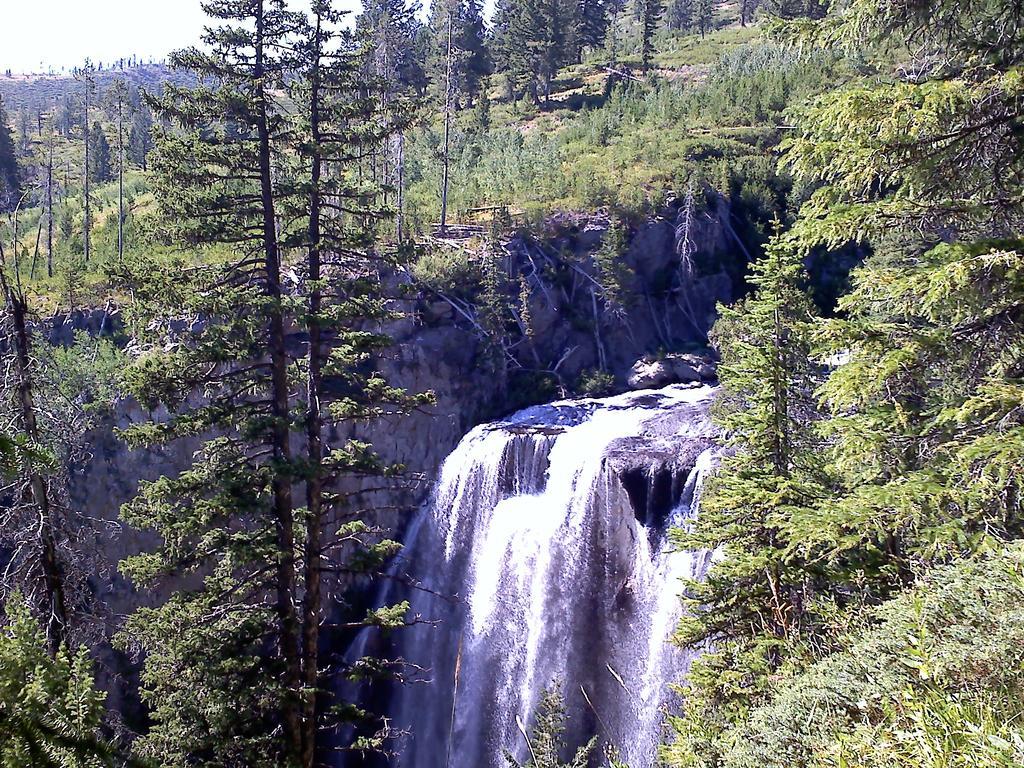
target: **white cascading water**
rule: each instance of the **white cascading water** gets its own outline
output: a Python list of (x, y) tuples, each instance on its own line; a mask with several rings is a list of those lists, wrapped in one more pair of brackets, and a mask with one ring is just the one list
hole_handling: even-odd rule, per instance
[(670, 684), (682, 679), (692, 654), (674, 647), (669, 641), (681, 609), (682, 579), (701, 578), (711, 559), (708, 552), (673, 552), (668, 539), (669, 528), (687, 525), (699, 501), (701, 481), (720, 451), (707, 411), (715, 389), (671, 387), (608, 398), (559, 402), (527, 409), (505, 420), (473, 429), (446, 460), (431, 498), (412, 525), (398, 569), (418, 587), (406, 596), (421, 624), (397, 635), (397, 655), (420, 670), (419, 681), (395, 691), (389, 706), (393, 725), (404, 732), (392, 764), (406, 768), (506, 768), (506, 753), (525, 763), (528, 747), (517, 722), (530, 723), (540, 695), (552, 685), (563, 690), (569, 717), (567, 740), (578, 746), (597, 733), (603, 745), (612, 745), (630, 768), (654, 766)]

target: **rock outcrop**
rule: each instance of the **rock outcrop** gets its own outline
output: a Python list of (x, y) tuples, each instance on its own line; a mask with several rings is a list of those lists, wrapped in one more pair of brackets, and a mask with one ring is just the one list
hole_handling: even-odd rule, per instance
[(669, 354), (660, 358), (648, 357), (641, 358), (632, 366), (627, 382), (629, 388), (636, 390), (658, 388), (673, 384), (712, 383), (717, 382), (717, 365), (711, 355), (677, 354)]

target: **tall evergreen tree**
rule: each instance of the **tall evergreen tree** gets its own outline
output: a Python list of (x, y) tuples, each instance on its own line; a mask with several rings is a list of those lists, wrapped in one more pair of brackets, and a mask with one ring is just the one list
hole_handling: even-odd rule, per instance
[(670, 29), (680, 31), (688, 31), (692, 29), (694, 25), (695, 4), (694, 0), (672, 0), (668, 8), (667, 15), (667, 24)]
[(420, 26), (415, 15), (417, 9), (406, 0), (368, 0), (356, 21), (357, 33), (370, 52), (370, 62), (374, 77), (382, 81), (389, 92), (396, 93), (418, 81), (423, 63), (414, 60), (415, 47), (414, 43)]
[(751, 270), (752, 295), (733, 308), (723, 308), (712, 337), (723, 358), (719, 371), (724, 394), (716, 406), (716, 420), (729, 436), (733, 455), (725, 459), (705, 490), (694, 532), (677, 534), (682, 548), (719, 550), (723, 557), (711, 567), (704, 581), (690, 583), (686, 602), (689, 609), (675, 638), (685, 648), (712, 641), (714, 645), (691, 668), (683, 716), (673, 721), (680, 736), (673, 748), (674, 765), (715, 765), (714, 756), (724, 748), (730, 726), (768, 693), (771, 678), (788, 661), (804, 652), (808, 629), (814, 622), (812, 601), (821, 582), (811, 555), (797, 556), (790, 550), (799, 543), (788, 539), (783, 520), (817, 505), (824, 494), (823, 468), (813, 426), (818, 417), (814, 396), (815, 374), (810, 358), (813, 312), (799, 250), (777, 239)]
[(449, 16), (452, 22), (451, 49), (451, 80), (453, 105), (456, 110), (464, 105), (471, 107), (479, 96), (484, 79), (494, 70), (487, 42), (481, 0), (439, 0), (431, 4), (430, 21), (428, 26), (430, 34), (430, 50), (426, 69), (438, 102), (443, 102), (449, 79)]
[[(799, 132), (788, 144), (787, 161), (797, 176), (819, 187), (802, 209), (792, 237), (805, 249), (845, 245), (853, 233), (870, 243), (875, 254), (854, 274), (853, 289), (841, 302), (844, 318), (827, 324), (826, 351), (848, 353), (850, 360), (832, 375), (822, 393), (834, 413), (835, 459), (848, 490), (833, 507), (834, 515), (817, 520), (813, 531), (841, 552), (880, 552), (890, 564), (889, 572), (875, 574), (865, 588), (877, 591), (918, 574), (925, 565), (1022, 535), (1020, 435), (1024, 426), (1014, 400), (1021, 395), (1024, 289), (1021, 279), (1023, 209), (1014, 179), (1024, 170), (1018, 68), (1024, 60), (1023, 25), (1010, 1), (970, 7), (936, 0), (911, 8), (878, 8), (856, 1), (843, 16), (802, 27), (815, 43), (861, 50), (890, 45), (892, 38), (921, 42), (914, 60), (882, 80), (855, 82), (824, 97), (802, 112)], [(930, 53), (941, 49), (949, 62), (941, 65)], [(885, 120), (898, 107), (900, 121)]]
[(694, 0), (694, 24), (702, 37), (706, 36), (707, 33), (715, 29), (717, 4), (717, 0)]
[[(175, 55), (174, 62), (199, 74), (217, 71), (216, 85), (169, 89), (153, 106), (175, 126), (161, 134), (152, 163), (165, 234), (186, 243), (228, 245), (238, 251), (231, 263), (197, 268), (187, 276), (146, 269), (130, 274), (144, 316), (164, 317), (170, 308), (204, 317), (203, 328), (183, 345), (158, 332), (131, 372), (135, 391), (147, 402), (166, 402), (176, 414), (167, 422), (138, 425), (126, 434), (135, 443), (197, 436), (203, 441), (190, 471), (142, 486), (139, 497), (122, 510), (126, 520), (161, 533), (163, 547), (126, 563), (127, 571), (144, 582), (191, 573), (199, 585), (179, 590), (165, 605), (140, 612), (130, 620), (125, 638), (139, 642), (148, 652), (142, 683), (156, 723), (142, 742), (143, 752), (186, 764), (316, 765), (340, 739), (338, 732), (360, 714), (353, 708), (325, 706), (323, 691), (339, 689), (339, 676), (369, 674), (374, 665), (363, 659), (349, 665), (322, 658), (320, 632), (329, 611), (343, 605), (339, 579), (375, 571), (396, 548), (365, 517), (360, 489), (367, 476), (392, 473), (358, 437), (357, 424), (422, 403), (389, 386), (375, 371), (374, 357), (389, 340), (375, 329), (392, 315), (381, 292), (386, 257), (373, 246), (375, 232), (388, 215), (379, 186), (360, 179), (357, 162), (398, 128), (381, 110), (380, 81), (370, 80), (352, 38), (338, 31), (342, 18), (328, 2), (313, 2), (311, 20), (289, 12), (282, 2), (239, 2), (210, 8), (225, 25), (207, 33), (214, 54), (191, 49)], [(351, 626), (400, 624), (405, 606), (343, 618)]]
[(572, 38), (576, 61), (581, 62), (586, 51), (599, 49), (604, 43), (611, 21), (611, 4), (606, 0), (578, 0), (576, 8), (576, 16)]
[(114, 165), (118, 182), (117, 237), (117, 254), (119, 259), (123, 259), (124, 251), (125, 199), (124, 192), (124, 169), (126, 158), (125, 144), (126, 138), (127, 122), (129, 118), (129, 90), (126, 82), (119, 78), (113, 82), (107, 94), (109, 112), (114, 122), (116, 130), (116, 139)]
[(84, 152), (82, 170), (84, 214), (83, 227), (83, 255), (86, 262), (90, 261), (91, 251), (92, 225), (92, 204), (91, 187), (93, 179), (93, 164), (90, 158), (92, 143), (90, 132), (90, 114), (95, 88), (94, 68), (90, 60), (86, 59), (84, 66), (75, 70), (75, 76), (82, 84), (82, 109), (81, 120)]
[[(415, 8), (404, 0), (373, 0), (364, 4), (363, 11), (356, 19), (356, 33), (368, 54), (364, 65), (367, 77), (382, 86), (371, 90), (379, 100), (382, 112), (402, 112), (408, 107), (402, 105), (411, 93), (422, 94), (427, 78), (423, 61), (417, 60), (418, 44), (422, 42), (421, 25), (415, 16)], [(372, 178), (381, 184), (381, 191), (386, 199), (393, 191), (399, 212), (398, 234), (401, 234), (401, 200), (404, 188), (404, 142), (401, 134), (382, 141), (381, 145), (368, 153)]]
[(89, 134), (89, 161), (88, 174), (92, 183), (105, 183), (111, 181), (113, 177), (113, 169), (110, 144), (101, 125), (98, 121), (94, 121)]
[(664, 0), (640, 0), (639, 4), (641, 33), (641, 65), (644, 73), (650, 69), (654, 48), (654, 38), (664, 12)]
[[(135, 526), (158, 529), (165, 543), (159, 551), (128, 561), (125, 569), (143, 583), (170, 574), (205, 572), (202, 589), (182, 591), (164, 605), (134, 616), (127, 630), (149, 653), (143, 682), (157, 722), (146, 738), (145, 749), (183, 761), (189, 754), (214, 765), (233, 760), (249, 764), (298, 763), (302, 749), (300, 640), (297, 613), (293, 447), (290, 440), (291, 404), (285, 332), (285, 299), (276, 207), (280, 174), (274, 168), (286, 121), (275, 95), (284, 84), (292, 35), (300, 21), (279, 0), (230, 0), (206, 6), (217, 23), (204, 34), (209, 51), (192, 48), (174, 54), (172, 64), (195, 73), (200, 84), (192, 88), (168, 85), (150, 104), (178, 130), (164, 131), (153, 163), (154, 185), (167, 235), (186, 244), (228, 243), (238, 250), (238, 258), (227, 266), (196, 270), (195, 280), (161, 287), (156, 297), (178, 298), (177, 306), (208, 318), (206, 328), (188, 345), (161, 355), (158, 346), (137, 362), (133, 383), (144, 402), (166, 401), (179, 409), (168, 423), (136, 426), (127, 436), (135, 443), (164, 440), (221, 428), (225, 436), (206, 440), (189, 472), (144, 486), (122, 513)], [(206, 392), (205, 403), (193, 408), (184, 407), (190, 392)], [(178, 672), (182, 658), (192, 658), (187, 678)], [(283, 735), (274, 738), (272, 722)]]
[(459, 44), (464, 54), (462, 65), (463, 72), (461, 80), (461, 86), (467, 97), (468, 104), (471, 108), (480, 95), (486, 79), (493, 71), (493, 61), (487, 45), (487, 31), (484, 21), (482, 0), (466, 0), (461, 6)]
[(528, 95), (536, 102), (549, 99), (552, 82), (559, 68), (572, 61), (575, 51), (570, 43), (575, 7), (566, 0), (505, 0), (497, 5), (494, 20), (493, 38), (497, 69), (505, 72), (510, 92), (517, 96)]
[[(816, 249), (836, 249), (854, 242), (870, 244), (872, 253), (854, 273), (852, 291), (839, 302), (840, 317), (817, 323), (818, 355), (834, 367), (818, 390), (820, 427), (792, 433), (821, 440), (813, 456), (827, 472), (827, 484), (789, 480), (786, 485), (750, 483), (757, 466), (739, 474), (749, 447), (767, 433), (759, 426), (763, 409), (751, 408), (747, 423), (730, 421), (742, 452), (727, 461), (706, 502), (699, 525), (729, 525), (720, 515), (722, 498), (754, 510), (734, 531), (742, 539), (761, 529), (761, 511), (772, 510), (761, 558), (727, 547), (705, 586), (694, 587), (694, 614), (683, 622), (681, 640), (715, 639), (715, 650), (697, 665), (672, 761), (681, 765), (721, 765), (718, 756), (745, 739), (744, 727), (756, 719), (763, 733), (766, 710), (752, 716), (750, 709), (771, 697), (766, 675), (781, 677), (832, 650), (834, 640), (866, 619), (863, 609), (923, 580), (941, 564), (1014, 548), (1024, 534), (1022, 380), (1024, 369), (1024, 243), (1019, 239), (1024, 213), (1016, 182), (1021, 172), (1022, 21), (1013, 2), (973, 5), (937, 0), (911, 6), (856, 1), (816, 24), (802, 21), (786, 29), (805, 44), (857, 53), (912, 43), (913, 53), (890, 72), (850, 83), (818, 98), (799, 113), (797, 131), (786, 144), (785, 160), (799, 181), (814, 190), (782, 244), (796, 264)], [(726, 393), (738, 379), (728, 360), (770, 355), (771, 340), (721, 333)], [(721, 574), (741, 576), (728, 602), (715, 598)], [(765, 315), (749, 312), (766, 288), (759, 279), (745, 325)], [(953, 728), (961, 728), (964, 710), (944, 709)], [(773, 709), (779, 712), (794, 703), (784, 688)], [(748, 654), (754, 634), (764, 635), (763, 652)], [(769, 369), (762, 380), (747, 379), (747, 389), (773, 381)], [(776, 629), (798, 626), (797, 643)], [(782, 590), (752, 587), (769, 583), (777, 572)], [(788, 302), (776, 316), (785, 320), (797, 304)], [(785, 764), (803, 760), (786, 745)], [(760, 456), (764, 467), (772, 466), (771, 453)]]
[(133, 164), (143, 170), (147, 170), (148, 156), (153, 147), (152, 132), (153, 125), (152, 114), (147, 105), (143, 103), (135, 109), (131, 121), (128, 138), (128, 157)]
[(2, 98), (0, 98), (0, 211), (6, 211), (14, 208), (20, 195), (20, 174), (15, 147), (9, 122), (9, 117), (4, 107)]

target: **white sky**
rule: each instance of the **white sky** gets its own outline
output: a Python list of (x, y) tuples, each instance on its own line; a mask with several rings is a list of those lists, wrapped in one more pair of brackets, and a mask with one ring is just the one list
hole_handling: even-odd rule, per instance
[[(198, 0), (0, 0), (0, 73), (9, 69), (17, 73), (69, 70), (83, 62), (86, 57), (106, 63), (135, 54), (144, 60), (162, 58), (175, 49), (197, 43), (206, 19)], [(340, 0), (339, 7), (358, 8), (358, 0)]]

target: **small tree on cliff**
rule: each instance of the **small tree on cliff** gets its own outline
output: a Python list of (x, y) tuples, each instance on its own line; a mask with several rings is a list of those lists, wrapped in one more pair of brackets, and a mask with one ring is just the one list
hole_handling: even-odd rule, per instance
[[(815, 372), (809, 358), (814, 309), (805, 289), (806, 279), (799, 251), (776, 238), (752, 269), (753, 295), (733, 307), (723, 307), (711, 337), (723, 357), (719, 372), (723, 392), (715, 412), (717, 422), (731, 437), (732, 456), (725, 459), (706, 489), (694, 531), (675, 535), (684, 549), (719, 549), (723, 555), (702, 581), (689, 583), (686, 603), (689, 609), (676, 634), (678, 644), (692, 648), (712, 639), (716, 647), (702, 656), (691, 671), (684, 716), (674, 721), (681, 738), (673, 747), (674, 764), (690, 765), (694, 755), (711, 756), (722, 746), (717, 742), (729, 721), (765, 695), (770, 676), (802, 648), (817, 580), (809, 557), (793, 550), (800, 544), (786, 538), (785, 520), (815, 505), (823, 495), (821, 465), (812, 427), (817, 414), (814, 398)], [(739, 664), (749, 672), (741, 677), (730, 672)]]
[[(349, 37), (335, 32), (340, 17), (325, 0), (312, 3), (312, 19), (289, 12), (280, 0), (237, 0), (208, 7), (225, 24), (206, 36), (213, 54), (190, 50), (175, 54), (174, 63), (196, 72), (201, 86), (170, 88), (151, 104), (175, 126), (161, 135), (151, 163), (167, 236), (199, 246), (229, 246), (235, 254), (229, 262), (168, 271), (128, 266), (141, 318), (156, 321), (147, 349), (130, 372), (134, 390), (146, 403), (169, 405), (171, 418), (131, 428), (125, 434), (133, 444), (192, 438), (201, 441), (190, 470), (146, 484), (122, 512), (127, 522), (159, 532), (163, 546), (126, 562), (126, 571), (143, 582), (190, 577), (196, 586), (179, 590), (161, 607), (139, 611), (129, 622), (124, 641), (139, 643), (147, 652), (142, 689), (155, 723), (141, 744), (143, 752), (186, 764), (314, 765), (323, 738), (359, 714), (354, 708), (324, 708), (320, 690), (330, 681), (318, 634), (327, 617), (327, 590), (344, 577), (374, 572), (396, 547), (365, 522), (360, 503), (361, 477), (391, 473), (356, 432), (356, 423), (403, 411), (420, 402), (389, 386), (376, 371), (373, 358), (389, 339), (374, 330), (389, 314), (372, 245), (376, 222), (386, 217), (379, 186), (358, 181), (352, 167), (366, 147), (377, 146), (393, 128), (361, 74), (364, 70)], [(186, 339), (177, 339), (158, 322), (168, 314), (201, 318), (201, 328)], [(401, 623), (404, 607), (342, 618), (346, 626)], [(360, 660), (348, 666), (332, 658), (331, 675), (359, 675), (376, 665)]]

